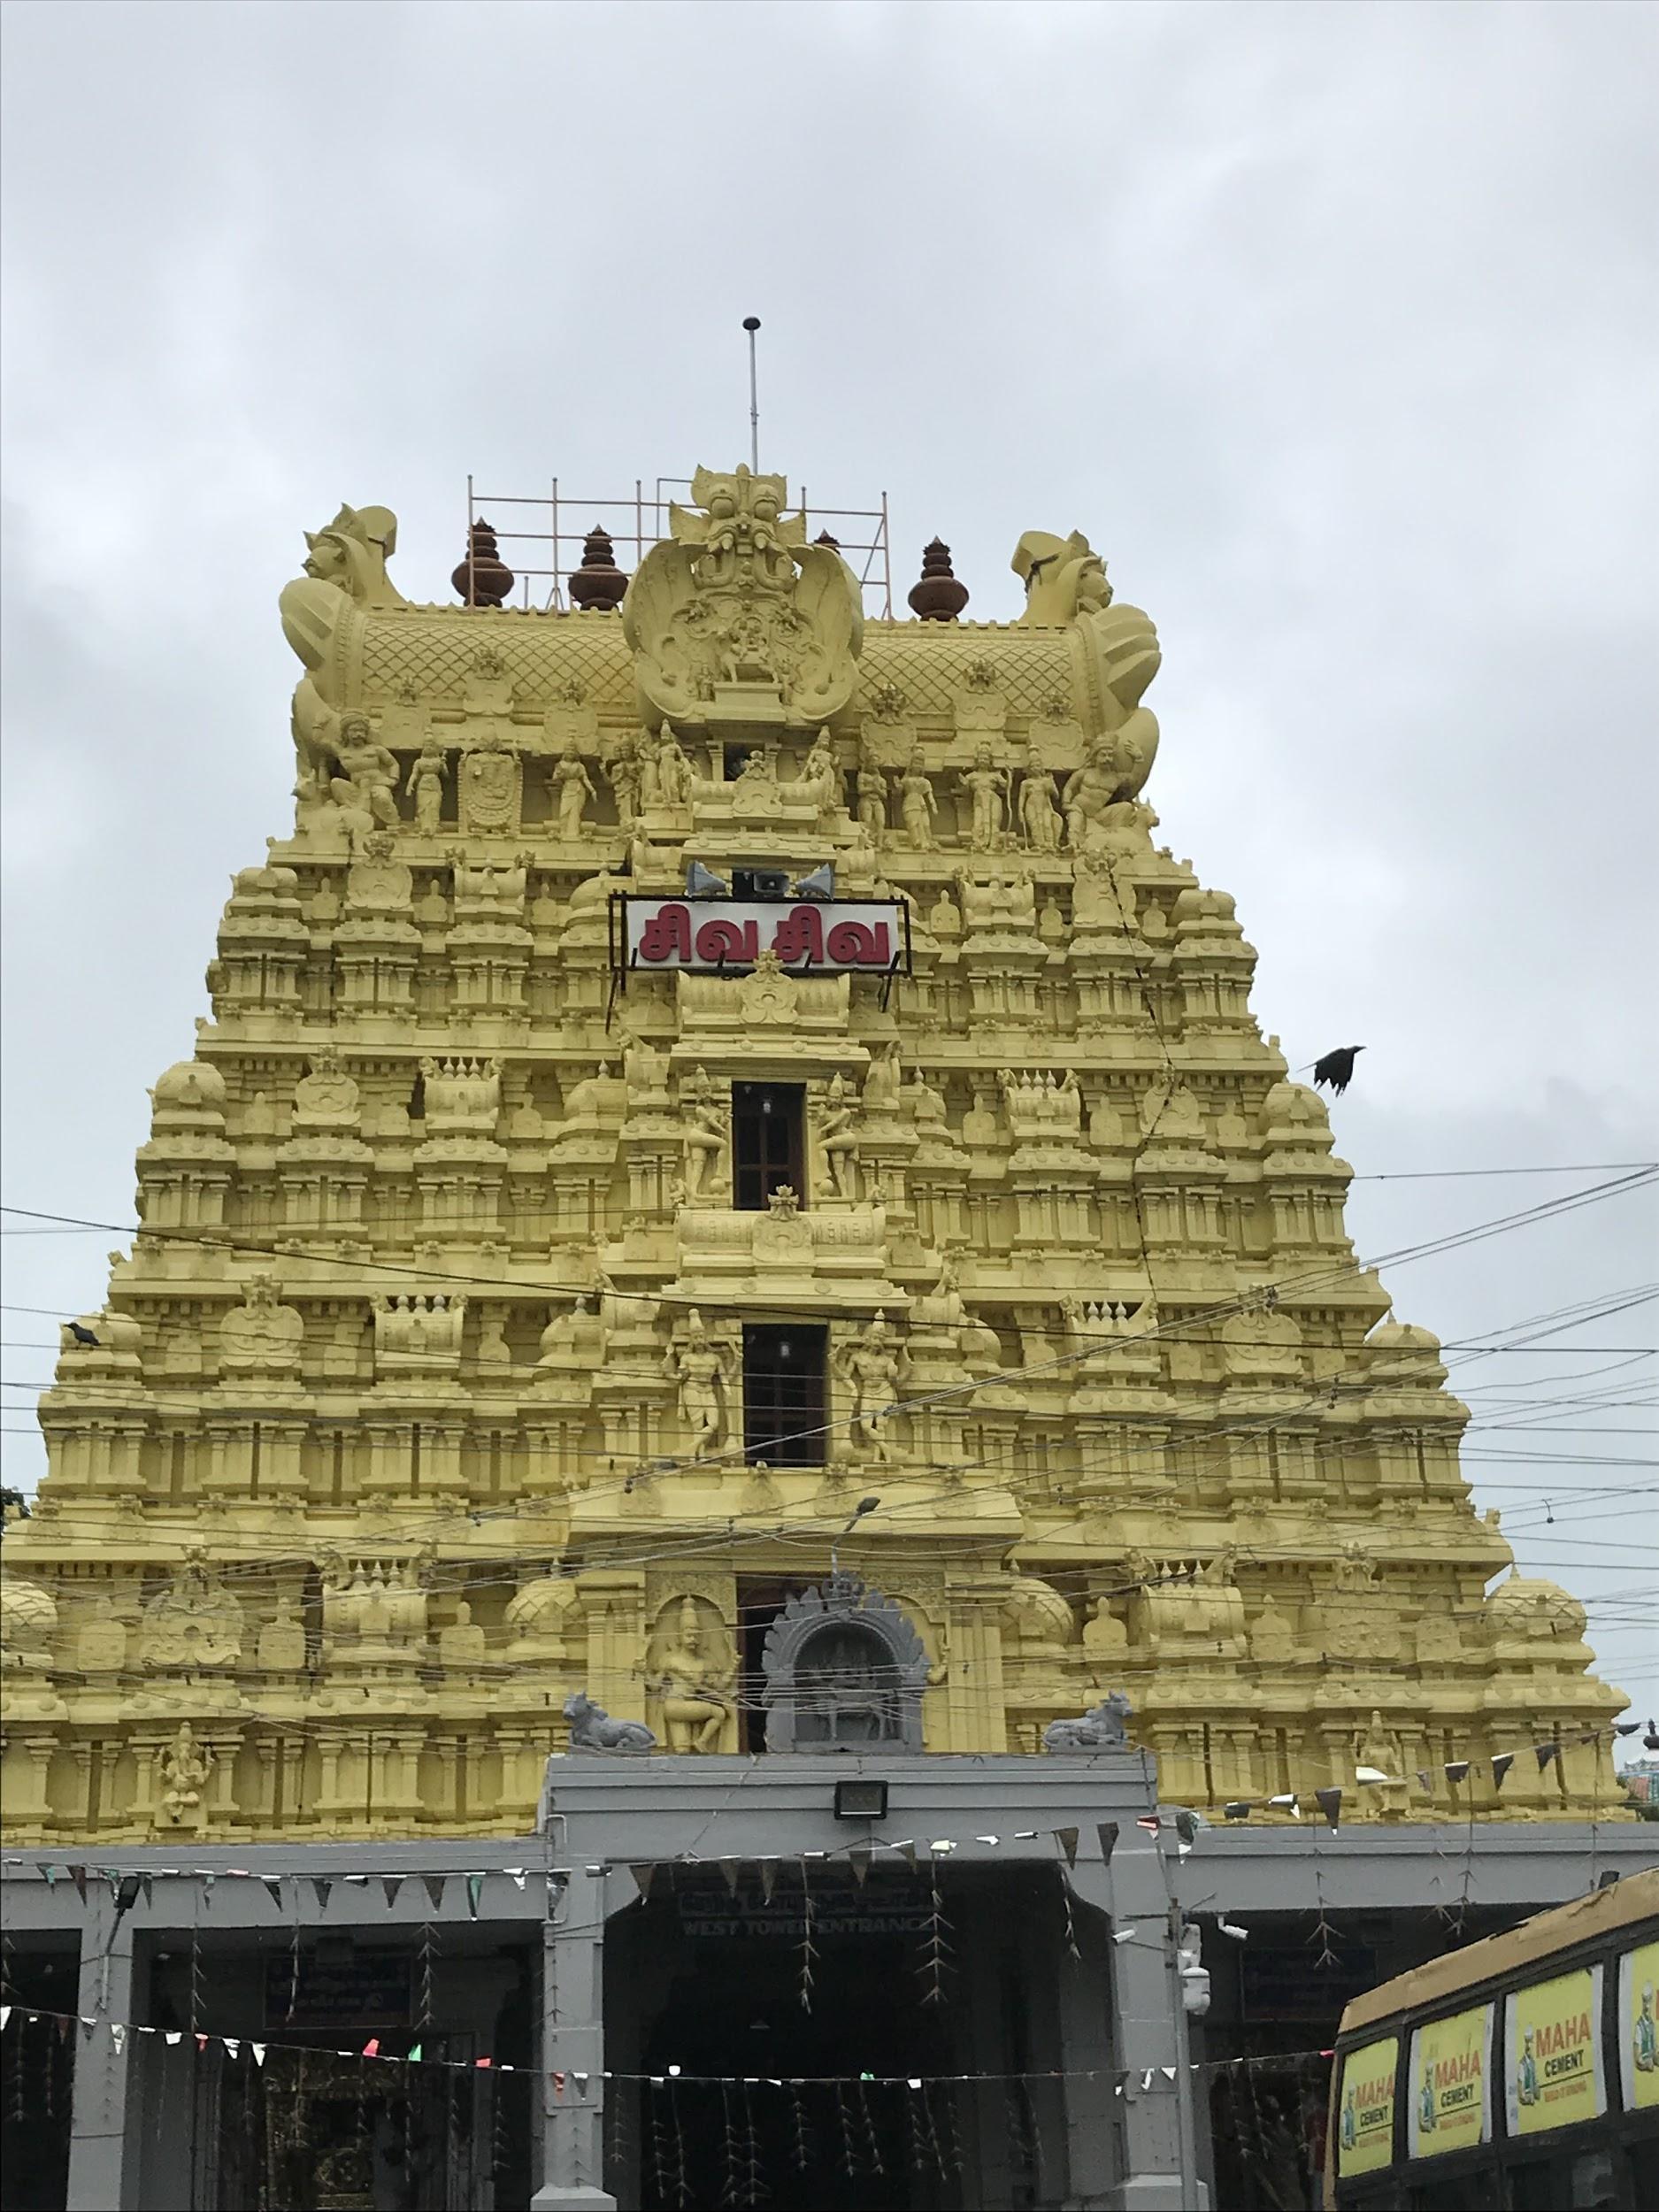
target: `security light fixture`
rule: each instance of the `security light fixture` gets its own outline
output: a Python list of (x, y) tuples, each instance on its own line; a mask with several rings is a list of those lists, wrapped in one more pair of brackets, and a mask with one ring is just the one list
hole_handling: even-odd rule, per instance
[(887, 1811), (888, 1785), (881, 1779), (842, 1779), (834, 1785), (833, 1812), (836, 1819), (879, 1821), (886, 1818)]

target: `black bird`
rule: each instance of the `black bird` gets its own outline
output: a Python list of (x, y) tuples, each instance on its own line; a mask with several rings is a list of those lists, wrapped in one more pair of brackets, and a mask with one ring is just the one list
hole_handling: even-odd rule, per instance
[(67, 1325), (76, 1344), (96, 1348), (99, 1346), (100, 1340), (95, 1333), (77, 1321), (71, 1321)]
[(1336, 1048), (1319, 1058), (1313, 1065), (1314, 1082), (1317, 1086), (1329, 1085), (1335, 1096), (1342, 1095), (1353, 1078), (1356, 1056), (1366, 1048), (1361, 1045)]

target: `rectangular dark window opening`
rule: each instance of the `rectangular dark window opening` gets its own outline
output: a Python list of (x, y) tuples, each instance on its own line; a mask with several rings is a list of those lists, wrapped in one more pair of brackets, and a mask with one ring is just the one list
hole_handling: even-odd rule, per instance
[(744, 1456), (780, 1468), (821, 1466), (825, 1462), (826, 1386), (827, 1333), (826, 1327), (793, 1324), (746, 1324), (743, 1333)]
[(804, 1149), (805, 1086), (789, 1084), (767, 1084), (739, 1081), (733, 1084), (733, 1206), (738, 1210), (766, 1210), (775, 1192), (787, 1187), (804, 1206)]

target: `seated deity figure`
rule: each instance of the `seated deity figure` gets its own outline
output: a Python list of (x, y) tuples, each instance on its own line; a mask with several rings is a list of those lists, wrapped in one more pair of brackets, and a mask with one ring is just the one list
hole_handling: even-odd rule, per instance
[(729, 1671), (721, 1668), (705, 1653), (703, 1624), (696, 1601), (687, 1596), (680, 1605), (675, 1640), (663, 1652), (654, 1687), (661, 1698), (669, 1751), (682, 1754), (714, 1752), (731, 1708)]
[(329, 789), (335, 804), (349, 812), (368, 817), (368, 826), (395, 827), (398, 820), (395, 795), (398, 764), (393, 752), (374, 740), (368, 717), (354, 713), (342, 717), (333, 750), (341, 773), (330, 779)]

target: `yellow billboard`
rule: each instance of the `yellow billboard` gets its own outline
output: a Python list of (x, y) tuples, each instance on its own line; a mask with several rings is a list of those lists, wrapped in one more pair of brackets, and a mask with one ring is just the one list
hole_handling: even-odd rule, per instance
[(1486, 2004), (1427, 2024), (1413, 2033), (1408, 2110), (1408, 2154), (1412, 2158), (1427, 2158), (1471, 2147), (1489, 2139), (1491, 2124), (1487, 2087), (1492, 2041), (1492, 2007)]
[(1384, 2168), (1392, 2162), (1398, 2038), (1389, 2037), (1344, 2055), (1338, 2120), (1337, 2172), (1343, 2177)]
[(1506, 1999), (1506, 2099), (1509, 2133), (1525, 2136), (1595, 2118), (1605, 2110), (1606, 2101), (1601, 2048), (1601, 1969), (1599, 1965), (1571, 1972), (1516, 1991)]
[(1656, 2023), (1656, 1993), (1659, 1990), (1659, 1941), (1639, 1947), (1620, 1957), (1618, 1971), (1618, 2028), (1623, 2105), (1627, 2110), (1651, 2109), (1659, 2105), (1659, 2026)]

